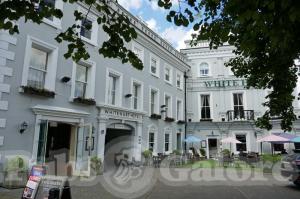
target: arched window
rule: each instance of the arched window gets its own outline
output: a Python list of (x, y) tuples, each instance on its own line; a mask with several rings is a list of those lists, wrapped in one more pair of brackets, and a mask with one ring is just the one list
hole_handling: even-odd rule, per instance
[(199, 76), (208, 76), (209, 74), (209, 65), (208, 64), (204, 62), (205, 63), (201, 63), (199, 67)]

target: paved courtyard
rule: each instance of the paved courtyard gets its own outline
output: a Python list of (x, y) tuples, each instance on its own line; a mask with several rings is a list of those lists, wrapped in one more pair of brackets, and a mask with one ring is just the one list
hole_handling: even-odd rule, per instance
[[(214, 177), (220, 175), (225, 172), (214, 171), (214, 175), (213, 177), (204, 171), (202, 170), (189, 172), (187, 176), (187, 170), (181, 169), (174, 170), (170, 172), (170, 170), (156, 169), (151, 175), (153, 175), (155, 179), (152, 186), (143, 186), (143, 182), (148, 182), (151, 177), (147, 176), (137, 185), (131, 186), (129, 181), (124, 184), (126, 184), (123, 188), (119, 187), (111, 189), (108, 185), (110, 183), (102, 183), (107, 180), (105, 175), (99, 178), (96, 183), (84, 182), (81, 187), (73, 183), (71, 190), (73, 199), (81, 199), (85, 198), (92, 199), (107, 199), (120, 198), (117, 196), (122, 196), (121, 198), (129, 198), (133, 195), (138, 198), (145, 199), (168, 198), (172, 199), (189, 198), (193, 199), (197, 198), (208, 199), (253, 199), (272, 199), (280, 199), (284, 198), (291, 199), (299, 199), (300, 193), (300, 189), (286, 180), (279, 180), (272, 175), (268, 174), (254, 173), (247, 175), (246, 180), (235, 180), (232, 176), (238, 174), (231, 171), (226, 171), (226, 180), (219, 178), (219, 180), (213, 180)], [(20, 198), (22, 189), (9, 190), (0, 188), (0, 199), (13, 199)], [(132, 188), (133, 189), (139, 186), (142, 185), (132, 194), (128, 194), (127, 191)], [(196, 176), (202, 172), (204, 178), (197, 178), (194, 176)], [(172, 179), (167, 179), (171, 176), (168, 174), (172, 175)], [(228, 178), (229, 174), (232, 177)]]

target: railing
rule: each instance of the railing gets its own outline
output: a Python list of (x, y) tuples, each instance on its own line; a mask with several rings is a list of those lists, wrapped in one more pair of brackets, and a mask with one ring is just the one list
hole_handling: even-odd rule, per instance
[(243, 121), (254, 120), (254, 110), (228, 110), (226, 116), (227, 114), (227, 121)]

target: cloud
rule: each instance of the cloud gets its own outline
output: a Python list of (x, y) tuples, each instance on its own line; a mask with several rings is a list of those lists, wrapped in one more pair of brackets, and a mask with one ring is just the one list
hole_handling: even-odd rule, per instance
[(146, 22), (149, 28), (156, 32), (158, 32), (159, 26), (158, 28), (157, 21), (153, 18), (150, 19), (146, 21)]
[(151, 7), (152, 10), (157, 11), (166, 12), (166, 10), (165, 9), (158, 6), (158, 0), (146, 0), (147, 4)]
[(191, 39), (191, 34), (194, 32), (193, 29), (188, 30), (188, 29), (181, 27), (175, 27), (175, 25), (170, 27), (169, 27), (164, 30), (160, 35), (165, 39), (168, 41), (177, 49), (185, 48), (185, 44), (184, 41), (190, 39)]
[(138, 9), (142, 7), (142, 1), (144, 0), (118, 0), (118, 3), (123, 6), (126, 10), (134, 9)]

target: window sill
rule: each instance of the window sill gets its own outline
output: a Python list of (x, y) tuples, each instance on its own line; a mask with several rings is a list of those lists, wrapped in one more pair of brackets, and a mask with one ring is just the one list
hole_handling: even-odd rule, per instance
[(57, 29), (61, 30), (62, 29), (61, 24), (61, 20), (60, 23), (56, 23), (46, 18), (44, 18), (43, 21), (44, 23)]
[(179, 120), (178, 119), (177, 124), (185, 124), (185, 121), (181, 120)]
[(212, 122), (212, 119), (200, 119), (200, 123), (202, 121), (207, 121)]
[(74, 98), (73, 97), (73, 102), (76, 103), (81, 103), (81, 104), (93, 106), (96, 105), (96, 101), (95, 100), (91, 98), (89, 99), (78, 97)]
[(45, 89), (41, 89), (28, 86), (21, 86), (20, 91), (21, 92), (25, 94), (34, 95), (46, 97), (50, 98), (54, 98), (55, 97), (55, 93), (56, 92)]
[(83, 36), (79, 37), (81, 38), (81, 40), (95, 47), (97, 46), (97, 41), (94, 41)]
[(157, 114), (151, 114), (150, 117), (152, 119), (158, 119), (156, 120), (161, 119), (161, 115)]
[(165, 120), (167, 122), (174, 122), (176, 120), (174, 118), (166, 117)]
[(183, 89), (184, 88), (178, 87), (177, 88), (177, 89), (182, 91)]
[(167, 85), (168, 83), (171, 87), (172, 85), (171, 81), (164, 80)]
[(158, 78), (160, 77), (156, 74), (150, 72), (150, 74), (156, 78)]

